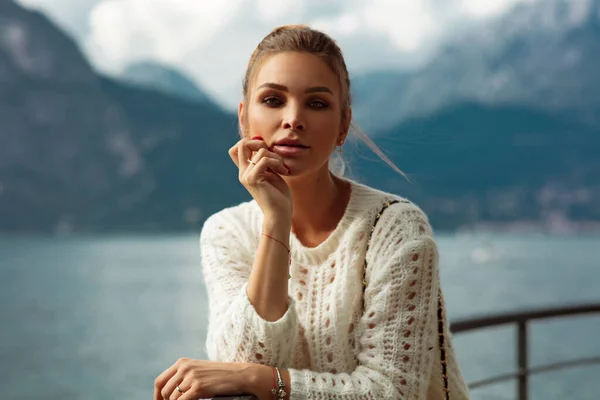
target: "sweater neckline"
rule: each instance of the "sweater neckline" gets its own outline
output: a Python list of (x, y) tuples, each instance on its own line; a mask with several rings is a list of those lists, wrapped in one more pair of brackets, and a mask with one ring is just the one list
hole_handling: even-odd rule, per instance
[(345, 178), (340, 178), (344, 181), (350, 184), (350, 197), (342, 217), (335, 228), (324, 241), (314, 247), (310, 247), (303, 244), (293, 232), (290, 232), (290, 240), (292, 252), (296, 254), (300, 253), (313, 262), (321, 262), (329, 256), (337, 248), (342, 236), (350, 226), (356, 217), (360, 213), (365, 211), (365, 205), (369, 204), (368, 199), (364, 198), (368, 193), (364, 186), (352, 180)]

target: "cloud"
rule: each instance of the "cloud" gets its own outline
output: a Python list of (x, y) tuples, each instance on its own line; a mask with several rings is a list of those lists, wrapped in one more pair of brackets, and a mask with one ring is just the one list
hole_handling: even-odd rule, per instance
[(180, 0), (106, 0), (93, 7), (90, 17), (90, 35), (86, 44), (92, 47), (96, 57), (106, 66), (126, 64), (130, 59), (154, 57), (170, 62), (177, 61), (184, 55), (214, 38), (217, 32), (230, 23), (243, 0), (198, 1)]
[(393, 42), (400, 50), (409, 51), (415, 51), (427, 40), (434, 37), (439, 34), (437, 20), (442, 19), (431, 8), (429, 3), (410, 0), (400, 0), (395, 2), (387, 0), (374, 0), (364, 7), (364, 13), (366, 21), (366, 27), (384, 35), (389, 35)]
[(262, 0), (258, 0), (257, 8), (259, 14), (265, 22), (276, 22), (287, 15), (300, 13), (305, 11), (304, 6), (307, 4), (300, 1), (284, 1)]
[(93, 7), (103, 0), (16, 0), (17, 2), (26, 7), (42, 11), (48, 15), (64, 29), (78, 39), (84, 38), (88, 33), (88, 21), (89, 15)]
[(412, 1), (406, 1), (402, 0), (395, 3), (387, 1), (373, 0), (371, 2), (328, 18), (314, 18), (311, 26), (326, 31), (333, 36), (347, 36), (374, 33), (381, 37), (391, 40), (397, 51), (416, 51), (422, 43), (435, 32), (436, 28), (432, 14), (428, 12), (426, 4)]
[(22, 4), (44, 10), (70, 31), (74, 33), (93, 64), (101, 71), (117, 74), (130, 63), (141, 60), (157, 60), (175, 66), (191, 75), (214, 96), (230, 107), (239, 102), (241, 81), (249, 56), (261, 39), (275, 26), (293, 23), (307, 23), (332, 35), (342, 47), (351, 71), (358, 72), (372, 69), (418, 65), (439, 42), (465, 21), (493, 16), (505, 11), (519, 1), (536, 1), (532, 0), (364, 0), (305, 0), (283, 1), (261, 0), (222, 0), (216, 1), (184, 0), (19, 0)]
[(474, 17), (487, 17), (497, 15), (507, 11), (518, 3), (531, 2), (538, 1), (536, 0), (463, 0), (458, 4), (466, 13)]

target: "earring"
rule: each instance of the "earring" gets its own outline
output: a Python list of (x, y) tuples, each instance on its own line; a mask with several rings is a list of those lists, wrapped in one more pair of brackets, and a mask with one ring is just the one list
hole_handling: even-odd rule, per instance
[(339, 156), (342, 157), (343, 155), (343, 147), (342, 147), (344, 143), (344, 140), (343, 139), (339, 141), (339, 145), (338, 150)]

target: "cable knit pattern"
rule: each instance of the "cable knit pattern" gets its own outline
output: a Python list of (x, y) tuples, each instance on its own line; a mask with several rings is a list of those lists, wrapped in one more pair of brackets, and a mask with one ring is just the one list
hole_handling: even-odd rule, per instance
[[(398, 399), (445, 400), (441, 371), (437, 326), (437, 295), (439, 286), (438, 251), (428, 219), (418, 207), (405, 199), (349, 180), (353, 186), (350, 201), (338, 226), (324, 242), (315, 248), (305, 247), (293, 233), (290, 240), (292, 260), (287, 313), (276, 322), (265, 321), (256, 313), (246, 294), (246, 286), (261, 233), (262, 212), (253, 200), (214, 214), (205, 222), (200, 239), (204, 276), (209, 298), (210, 309), (207, 351), (210, 359), (229, 362), (251, 362), (288, 368), (291, 376), (290, 399)], [(468, 391), (456, 360), (448, 325), (445, 321), (451, 400), (469, 399)], [(368, 233), (378, 211), (390, 198), (401, 201), (387, 208), (379, 221), (366, 255)], [(362, 280), (365, 256), (368, 262), (363, 313), (362, 306)]]

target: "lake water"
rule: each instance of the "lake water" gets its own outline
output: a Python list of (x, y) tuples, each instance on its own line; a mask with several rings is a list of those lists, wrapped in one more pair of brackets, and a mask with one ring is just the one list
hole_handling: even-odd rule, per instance
[[(204, 346), (207, 316), (206, 293), (201, 274), (197, 236), (164, 236), (52, 238), (0, 238), (0, 385), (5, 399), (116, 399), (139, 400), (152, 399), (153, 379), (180, 357), (205, 358)], [(476, 236), (438, 236), (441, 256), (442, 281), (451, 320), (477, 315), (516, 309), (600, 301), (600, 236), (549, 237), (540, 235), (519, 236), (490, 234)], [(535, 365), (600, 354), (600, 319), (600, 315), (537, 323), (532, 326), (531, 364)], [(454, 336), (459, 361), (468, 382), (513, 370), (517, 362), (513, 327)], [(538, 375), (531, 379), (532, 399), (600, 400), (600, 366), (589, 366)], [(472, 399), (513, 399), (515, 391), (513, 383), (473, 390)]]

